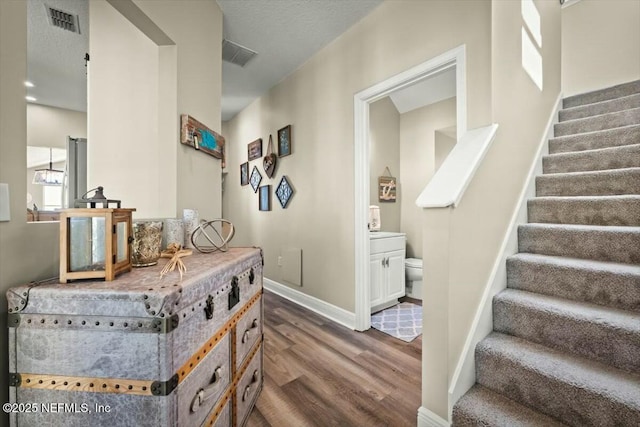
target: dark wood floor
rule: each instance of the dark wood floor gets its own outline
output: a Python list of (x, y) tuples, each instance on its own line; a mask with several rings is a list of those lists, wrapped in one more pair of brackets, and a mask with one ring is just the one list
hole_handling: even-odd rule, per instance
[(247, 424), (248, 427), (265, 426), (279, 427), (296, 426), (415, 426), (421, 399), (421, 335), (409, 344), (373, 329), (363, 333), (350, 330), (265, 290), (264, 297), (264, 387)]

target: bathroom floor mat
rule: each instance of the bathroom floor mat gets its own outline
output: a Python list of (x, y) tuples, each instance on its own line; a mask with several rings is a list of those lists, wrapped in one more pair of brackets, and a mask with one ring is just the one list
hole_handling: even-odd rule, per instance
[(412, 303), (404, 302), (371, 315), (371, 326), (374, 328), (406, 342), (410, 342), (418, 336), (422, 334), (422, 307)]

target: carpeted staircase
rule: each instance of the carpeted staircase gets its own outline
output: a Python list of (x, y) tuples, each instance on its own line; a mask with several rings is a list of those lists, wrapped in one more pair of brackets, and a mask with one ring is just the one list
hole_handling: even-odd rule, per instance
[(536, 197), (528, 202), (528, 223), (518, 228), (519, 253), (507, 259), (507, 288), (495, 296), (493, 302), (494, 331), (476, 346), (476, 384), (454, 405), (452, 426), (470, 426), (640, 426), (640, 80), (609, 88), (566, 98), (554, 129), (555, 137), (549, 141), (549, 155), (543, 158), (543, 175), (536, 177)]

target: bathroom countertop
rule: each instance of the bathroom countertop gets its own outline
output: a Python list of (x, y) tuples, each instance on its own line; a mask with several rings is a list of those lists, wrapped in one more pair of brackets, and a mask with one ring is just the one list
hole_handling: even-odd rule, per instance
[(387, 238), (398, 237), (402, 237), (406, 236), (406, 233), (392, 232), (373, 232), (369, 232), (370, 239), (378, 239)]

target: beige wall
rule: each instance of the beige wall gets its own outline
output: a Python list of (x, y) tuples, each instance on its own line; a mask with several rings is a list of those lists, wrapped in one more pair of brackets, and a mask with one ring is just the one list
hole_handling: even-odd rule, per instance
[[(5, 293), (9, 287), (26, 282), (56, 276), (58, 271), (58, 224), (38, 223), (27, 224), (25, 215), (27, 118), (24, 81), (26, 76), (27, 31), (26, 1), (0, 1), (0, 115), (0, 182), (9, 183), (11, 200), (11, 222), (0, 222), (0, 330), (6, 331), (7, 307)], [(182, 42), (182, 35), (187, 32), (191, 38), (186, 42), (193, 44), (183, 49), (186, 56), (198, 56), (204, 67), (192, 67), (178, 76), (176, 69), (162, 70), (159, 82), (170, 81), (173, 73), (173, 93), (160, 86), (160, 99), (173, 101), (175, 115), (160, 110), (160, 129), (172, 128), (175, 132), (165, 132), (172, 141), (172, 146), (177, 146), (178, 115), (176, 105), (191, 113), (215, 129), (219, 129), (220, 116), (219, 103), (220, 99), (222, 15), (214, 0), (209, 1), (153, 2), (145, 3), (166, 21), (170, 18), (174, 22), (165, 31), (178, 43)], [(185, 197), (204, 201), (198, 207), (207, 215), (216, 216), (220, 207), (219, 173), (220, 162), (201, 153), (184, 154), (181, 161), (188, 164), (182, 170), (181, 182), (189, 189)], [(0, 400), (8, 402), (8, 365), (6, 351), (0, 351), (0, 385)], [(175, 50), (161, 48), (159, 56), (161, 61), (177, 57)], [(0, 337), (0, 348), (7, 349), (6, 333)], [(6, 415), (0, 413), (0, 425), (8, 424)], [(128, 95), (123, 102), (135, 103)], [(114, 168), (119, 173), (125, 172), (116, 164)], [(202, 173), (190, 169), (208, 169)], [(194, 159), (196, 155), (208, 161)], [(96, 58), (92, 55), (93, 70)], [(162, 123), (170, 123), (163, 128)]]
[(434, 173), (438, 170), (448, 155), (456, 144), (457, 143), (456, 132), (456, 128), (443, 128), (445, 129), (440, 129), (435, 132), (435, 158)]
[[(32, 280), (51, 277), (57, 274), (58, 258), (58, 224), (27, 224), (25, 215), (27, 118), (25, 97), (26, 91), (23, 83), (26, 78), (27, 21), (26, 14), (26, 2), (18, 1), (0, 1), (0, 182), (9, 184), (11, 222), (0, 222), (0, 330), (5, 331), (0, 334), (0, 373), (0, 401), (8, 402), (8, 373), (6, 320), (7, 308), (5, 293), (9, 287)], [(0, 424), (8, 426), (8, 417), (3, 412), (0, 416)]]
[(83, 138), (87, 138), (87, 114), (84, 112), (28, 103), (27, 106), (27, 145), (32, 146), (37, 146), (66, 148), (67, 137)]
[[(229, 149), (229, 175), (223, 203), (225, 215), (236, 224), (237, 233), (233, 244), (254, 244), (264, 247), (266, 277), (278, 280), (277, 257), (282, 247), (298, 247), (304, 250), (303, 286), (300, 291), (347, 310), (354, 311), (354, 216), (353, 95), (376, 83), (463, 44), (467, 47), (468, 74), (469, 126), (476, 127), (490, 122), (490, 1), (440, 1), (387, 1), (312, 58), (300, 68), (236, 116), (228, 125)], [(266, 213), (257, 211), (257, 197), (249, 187), (239, 187), (239, 165), (247, 160), (246, 143), (260, 137), (265, 140), (286, 124), (293, 125), (293, 155), (280, 159), (275, 179), (265, 181), (275, 186), (283, 173), (291, 178), (297, 192), (285, 211), (274, 201), (273, 211)]]
[(562, 88), (564, 97), (633, 80), (640, 79), (640, 0), (583, 0), (562, 10)]
[[(425, 211), (424, 231), (434, 235), (423, 240), (424, 259), (437, 259), (445, 249), (450, 255), (448, 262), (437, 261), (424, 266), (425, 277), (438, 277), (438, 281), (425, 281), (423, 308), (424, 323), (423, 338), (423, 370), (422, 393), (423, 405), (444, 418), (448, 418), (448, 387), (481, 297), (493, 266), (499, 256), (499, 249), (514, 211), (533, 157), (546, 131), (546, 125), (560, 92), (561, 33), (559, 2), (536, 0), (535, 5), (541, 17), (543, 75), (544, 85), (541, 92), (522, 67), (521, 46), (522, 21), (520, 6), (522, 2), (494, 1), (491, 8), (492, 44), (492, 120), (500, 125), (495, 139), (456, 209), (433, 209)], [(445, 296), (440, 299), (430, 297), (435, 295)], [(448, 331), (448, 337), (442, 334), (443, 329)]]
[[(202, 219), (215, 219), (221, 216), (222, 197), (221, 186), (221, 161), (187, 146), (178, 143), (177, 133), (179, 128), (178, 114), (189, 114), (216, 132), (221, 133), (221, 115), (220, 111), (222, 67), (222, 13), (215, 0), (136, 0), (136, 4), (176, 43), (175, 49), (168, 47), (161, 48), (160, 59), (164, 65), (161, 69), (161, 83), (174, 78), (178, 87), (168, 91), (164, 82), (161, 86), (161, 104), (166, 103), (178, 106), (174, 111), (161, 110), (161, 135), (167, 134), (171, 137), (170, 148), (176, 150), (176, 203), (177, 213), (180, 217), (184, 208), (197, 208)], [(166, 193), (162, 190), (157, 198), (162, 199)], [(166, 64), (174, 64), (172, 69)]]
[(156, 217), (172, 217), (175, 213), (175, 193), (168, 192), (164, 198), (157, 197), (163, 191), (164, 181), (175, 182), (176, 176), (170, 172), (176, 157), (159, 157), (163, 150), (168, 148), (159, 139), (158, 125), (159, 103), (159, 47), (109, 4), (104, 1), (93, 0), (90, 9), (90, 49), (92, 56), (89, 83), (89, 121), (90, 143), (87, 148), (88, 165), (87, 170), (88, 180), (87, 189), (103, 185), (107, 197), (122, 200), (122, 207), (136, 208), (135, 217), (143, 218)]
[(104, 185), (109, 197), (122, 199), (124, 207), (136, 207), (135, 218), (182, 216), (182, 208), (196, 208), (202, 218), (213, 219), (221, 216), (221, 161), (179, 143), (179, 113), (189, 114), (216, 131), (220, 131), (221, 65), (222, 15), (215, 1), (136, 1), (138, 5), (176, 45), (158, 46), (103, 0), (93, 0), (91, 6), (91, 62), (89, 125), (91, 140), (89, 147), (89, 186)]
[(435, 172), (435, 130), (456, 125), (456, 97), (439, 102), (400, 115), (400, 171), (401, 195), (400, 199), (401, 207), (401, 230), (407, 234), (407, 257), (423, 258), (422, 243), (423, 238), (422, 227), (422, 209), (417, 207), (415, 203), (418, 197)]
[[(376, 205), (380, 207), (381, 231), (401, 232), (401, 207), (402, 199), (399, 195), (402, 190), (400, 156), (400, 116), (395, 106), (388, 96), (370, 105), (370, 205)], [(387, 166), (393, 175), (397, 178), (396, 203), (379, 202), (378, 177), (389, 173), (384, 170)]]

